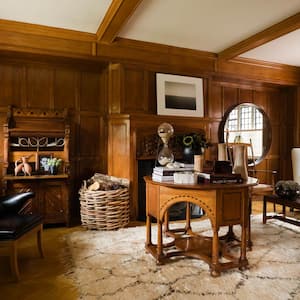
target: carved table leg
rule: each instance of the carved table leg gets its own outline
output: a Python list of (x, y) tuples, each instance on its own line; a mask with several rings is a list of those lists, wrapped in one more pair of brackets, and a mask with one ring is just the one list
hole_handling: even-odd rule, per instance
[(263, 224), (266, 224), (266, 219), (267, 221), (266, 215), (267, 201), (264, 195), (263, 202)]
[(251, 233), (251, 222), (252, 206), (252, 201), (251, 196), (250, 194), (249, 201), (249, 207), (248, 218), (248, 222), (247, 239), (247, 246), (249, 250), (252, 250), (253, 242), (252, 244)]
[(164, 218), (164, 231), (165, 233), (169, 231), (169, 212), (168, 209), (165, 213)]
[(186, 224), (185, 228), (186, 232), (187, 232), (191, 230), (191, 212), (190, 203), (188, 202), (186, 202)]
[(152, 245), (151, 234), (151, 216), (147, 215), (146, 218), (146, 246), (148, 246)]
[(220, 276), (219, 259), (219, 239), (218, 234), (219, 228), (214, 226), (213, 228), (213, 232), (212, 251), (212, 255), (211, 268), (211, 272), (210, 272), (212, 277), (216, 277)]
[(163, 255), (162, 248), (162, 222), (163, 221), (159, 220), (157, 222), (157, 263), (161, 263), (162, 253)]
[(239, 269), (242, 270), (246, 269), (246, 268), (248, 265), (248, 261), (246, 256), (247, 242), (247, 228), (245, 224), (242, 225), (241, 242), (240, 265)]

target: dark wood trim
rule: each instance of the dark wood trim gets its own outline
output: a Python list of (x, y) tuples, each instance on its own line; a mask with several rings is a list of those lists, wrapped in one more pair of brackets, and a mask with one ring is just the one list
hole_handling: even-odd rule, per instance
[(96, 36), (97, 36), (97, 40), (106, 43), (112, 43), (115, 38), (122, 27), (127, 21), (141, 2), (143, 0), (132, 0), (128, 1), (124, 0), (113, 0), (97, 31)]
[(47, 37), (53, 37), (62, 39), (82, 41), (87, 41), (91, 42), (96, 40), (96, 34), (89, 33), (73, 30), (53, 27), (42, 25), (33, 24), (15, 21), (12, 21), (0, 19), (0, 31), (6, 31), (10, 32), (21, 33), (25, 35), (29, 34), (42, 36)]
[(53, 63), (57, 61), (65, 62), (71, 64), (76, 63), (88, 65), (92, 68), (92, 65), (108, 64), (108, 62), (119, 63), (134, 64), (155, 72), (178, 74), (192, 76), (204, 77), (208, 78), (215, 75), (242, 80), (249, 80), (268, 83), (284, 85), (300, 85), (300, 68), (284, 65), (246, 59), (236, 59), (228, 61), (222, 60), (218, 60), (215, 53), (194, 50), (159, 44), (118, 38), (112, 43), (96, 42), (96, 35), (88, 34), (62, 29), (0, 20), (0, 56), (16, 58), (23, 58), (35, 61), (40, 59)]
[(251, 59), (242, 58), (238, 58), (228, 61), (222, 60), (218, 60), (216, 70), (219, 76), (223, 76), (231, 78), (238, 78), (246, 80), (256, 80), (254, 81), (269, 83), (283, 85), (300, 85), (300, 68), (276, 63), (272, 63), (259, 61)]
[(300, 28), (300, 12), (258, 33), (230, 47), (218, 53), (218, 58), (227, 60), (236, 57), (241, 54), (252, 49), (271, 41), (284, 35)]

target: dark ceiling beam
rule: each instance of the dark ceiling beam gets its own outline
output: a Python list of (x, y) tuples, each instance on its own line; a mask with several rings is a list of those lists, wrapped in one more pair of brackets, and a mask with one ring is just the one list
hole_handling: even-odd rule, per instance
[(113, 0), (96, 33), (97, 39), (98, 42), (111, 43), (113, 42), (122, 27), (133, 13), (137, 7), (143, 0)]
[(218, 59), (228, 60), (236, 57), (241, 54), (264, 44), (282, 36), (296, 30), (300, 28), (300, 12), (268, 28), (240, 42), (218, 53)]

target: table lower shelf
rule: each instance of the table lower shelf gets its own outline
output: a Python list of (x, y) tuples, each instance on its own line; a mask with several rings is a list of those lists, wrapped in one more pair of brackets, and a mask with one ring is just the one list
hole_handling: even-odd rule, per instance
[(248, 265), (248, 259), (240, 260), (240, 243), (236, 241), (227, 242), (226, 239), (219, 238), (218, 260), (218, 264), (213, 264), (212, 255), (212, 239), (213, 238), (199, 235), (192, 235), (194, 236), (177, 237), (171, 242), (162, 245), (162, 255), (158, 255), (158, 249), (156, 244), (146, 244), (146, 249), (156, 260), (158, 264), (163, 264), (172, 261), (178, 257), (182, 258), (183, 257), (200, 259), (206, 262), (210, 267), (211, 275), (215, 277), (220, 275), (220, 272), (233, 268), (245, 269)]

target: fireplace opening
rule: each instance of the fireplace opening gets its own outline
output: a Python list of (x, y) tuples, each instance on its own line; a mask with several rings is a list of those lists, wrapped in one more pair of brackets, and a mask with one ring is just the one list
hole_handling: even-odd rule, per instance
[[(155, 160), (150, 159), (146, 160), (138, 160), (138, 214), (137, 219), (140, 221), (146, 221), (146, 186), (145, 182), (143, 178), (145, 176), (151, 176), (153, 169), (155, 165)], [(185, 220), (186, 212), (186, 202), (179, 202), (172, 206), (169, 210), (169, 218), (171, 221), (180, 220)], [(202, 208), (194, 204), (190, 204), (191, 214), (191, 218), (199, 218), (205, 214)]]

